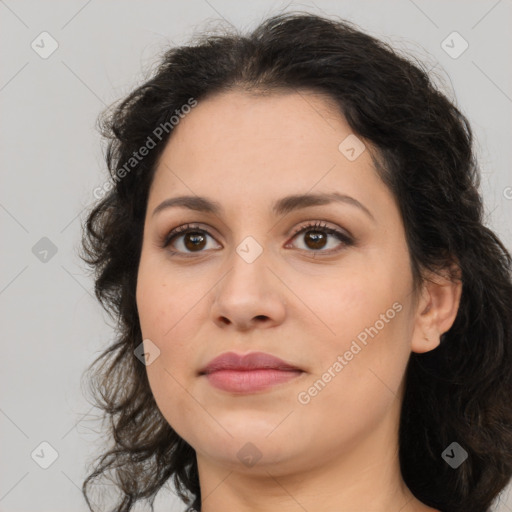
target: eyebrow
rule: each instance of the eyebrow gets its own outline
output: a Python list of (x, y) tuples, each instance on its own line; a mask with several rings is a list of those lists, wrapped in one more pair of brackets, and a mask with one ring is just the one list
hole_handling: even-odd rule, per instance
[[(275, 216), (281, 216), (298, 209), (335, 203), (344, 203), (358, 208), (362, 211), (375, 222), (377, 221), (368, 208), (356, 199), (350, 196), (336, 192), (329, 193), (301, 194), (290, 195), (280, 199), (275, 202), (272, 207), (272, 211)], [(180, 207), (195, 211), (213, 214), (219, 216), (222, 214), (223, 210), (219, 203), (205, 197), (187, 195), (166, 199), (155, 208), (151, 216), (153, 216), (165, 209), (173, 207)]]

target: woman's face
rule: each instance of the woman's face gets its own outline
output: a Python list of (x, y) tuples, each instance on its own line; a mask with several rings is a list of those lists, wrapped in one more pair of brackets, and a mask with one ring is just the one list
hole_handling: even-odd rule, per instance
[[(394, 197), (377, 175), (369, 153), (353, 135), (346, 121), (322, 98), (307, 92), (258, 96), (231, 91), (203, 101), (178, 123), (160, 160), (149, 195), (137, 289), (137, 303), (146, 351), (151, 354), (146, 373), (159, 408), (173, 429), (196, 450), (198, 461), (253, 472), (272, 467), (272, 475), (323, 465), (362, 446), (389, 446), (397, 434), (403, 376), (410, 353), (415, 314), (409, 256), (402, 222)], [(278, 358), (301, 371), (268, 370), (216, 371), (207, 376), (200, 373), (212, 359), (228, 351), (241, 355), (262, 351)], [(170, 232), (189, 223), (192, 231), (178, 234), (164, 247)], [(163, 202), (183, 196), (193, 198), (176, 205), (158, 208)], [(323, 201), (299, 198), (303, 196), (323, 196)], [(206, 201), (216, 208), (205, 209)]]

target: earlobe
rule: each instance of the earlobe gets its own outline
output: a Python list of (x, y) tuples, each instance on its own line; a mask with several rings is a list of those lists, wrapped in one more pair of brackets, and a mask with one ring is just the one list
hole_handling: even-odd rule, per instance
[(456, 318), (462, 293), (462, 281), (458, 278), (454, 279), (453, 276), (445, 276), (438, 273), (425, 280), (422, 289), (421, 297), (418, 303), (414, 330), (411, 342), (411, 351), (418, 353), (424, 353), (439, 347), (441, 335), (449, 330)]

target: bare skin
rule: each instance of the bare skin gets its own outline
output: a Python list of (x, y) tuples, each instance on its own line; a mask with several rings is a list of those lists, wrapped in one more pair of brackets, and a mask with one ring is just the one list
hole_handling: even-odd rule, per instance
[[(352, 130), (325, 98), (307, 92), (258, 96), (231, 91), (200, 102), (175, 128), (159, 163), (149, 195), (137, 289), (137, 300), (143, 336), (161, 351), (146, 371), (159, 408), (171, 426), (196, 450), (202, 498), (202, 511), (275, 512), (415, 512), (435, 510), (416, 499), (403, 481), (398, 463), (398, 428), (404, 373), (411, 352), (425, 352), (438, 347), (440, 334), (447, 331), (455, 319), (461, 292), (460, 285), (440, 277), (415, 292), (403, 224), (395, 199), (376, 174), (368, 149), (352, 162), (337, 148)], [(239, 394), (217, 389), (198, 370), (226, 350), (243, 354), (256, 351), (270, 353), (303, 370), (297, 377), (263, 391)], [(335, 192), (355, 198), (363, 207), (351, 200), (307, 207), (276, 215), (272, 211), (273, 202), (292, 194)], [(170, 206), (152, 214), (163, 201), (182, 195), (208, 197), (223, 209), (217, 214)], [(353, 238), (349, 244), (317, 227), (296, 235), (301, 228), (318, 222)], [(162, 241), (174, 228), (191, 223), (195, 235), (181, 233), (165, 248)], [(324, 233), (325, 246), (313, 244), (311, 233)], [(262, 253), (250, 263), (240, 255), (253, 254), (259, 245)], [(258, 461), (250, 466), (240, 455), (248, 451)], [(378, 332), (362, 343), (363, 332), (372, 326)], [(310, 389), (320, 378), (324, 385), (316, 393)], [(203, 244), (192, 243), (202, 229)]]

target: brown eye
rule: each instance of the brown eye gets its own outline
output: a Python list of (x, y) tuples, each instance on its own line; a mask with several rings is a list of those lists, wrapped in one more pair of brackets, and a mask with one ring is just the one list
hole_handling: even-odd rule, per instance
[[(316, 223), (305, 226), (295, 233), (293, 238), (296, 238), (303, 241), (304, 247), (298, 247), (309, 252), (316, 252), (327, 253), (336, 252), (346, 246), (353, 245), (353, 241), (351, 237), (344, 233), (335, 229), (329, 227), (321, 223)], [(338, 243), (334, 240), (331, 243), (331, 247), (326, 247), (330, 244), (330, 239), (337, 239)]]
[(309, 248), (314, 249), (322, 249), (326, 245), (328, 236), (324, 233), (317, 231), (306, 231), (304, 238), (305, 243)]
[(208, 238), (214, 239), (207, 231), (187, 225), (175, 229), (169, 233), (164, 242), (163, 247), (165, 248), (171, 245), (172, 249), (169, 249), (171, 253), (181, 253), (185, 254), (190, 253), (202, 253), (208, 244)]
[(184, 234), (184, 244), (186, 248), (192, 251), (196, 249), (203, 249), (206, 244), (206, 237), (202, 233), (198, 232), (189, 232)]

